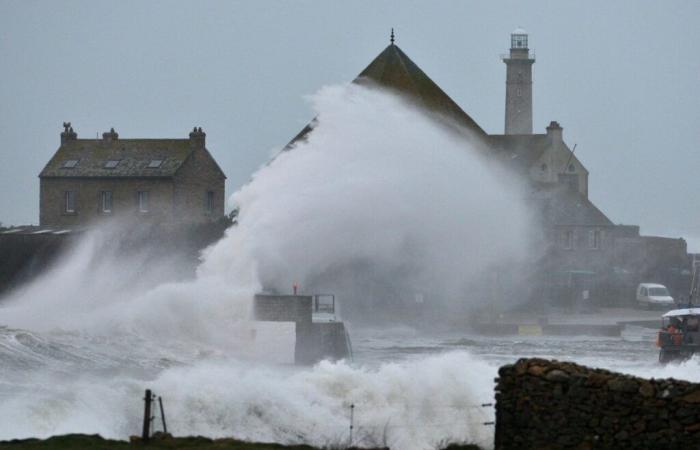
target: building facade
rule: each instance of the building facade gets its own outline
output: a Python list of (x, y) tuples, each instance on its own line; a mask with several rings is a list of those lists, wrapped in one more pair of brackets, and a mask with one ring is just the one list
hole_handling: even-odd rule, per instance
[(114, 129), (104, 134), (102, 139), (80, 139), (69, 123), (64, 123), (60, 146), (40, 174), (40, 227), (74, 229), (117, 218), (166, 225), (214, 221), (224, 216), (225, 195), (224, 186), (226, 177), (205, 146), (205, 134), (201, 128), (194, 128), (187, 139), (120, 139)]

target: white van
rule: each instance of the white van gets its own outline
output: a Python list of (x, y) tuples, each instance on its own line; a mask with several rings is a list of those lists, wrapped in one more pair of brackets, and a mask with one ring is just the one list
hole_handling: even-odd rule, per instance
[(675, 301), (664, 285), (651, 283), (642, 283), (638, 285), (636, 296), (636, 300), (639, 306), (649, 309), (653, 307), (674, 307)]

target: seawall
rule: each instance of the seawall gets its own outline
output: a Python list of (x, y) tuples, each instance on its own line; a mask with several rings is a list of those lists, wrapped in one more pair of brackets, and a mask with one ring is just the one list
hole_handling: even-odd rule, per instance
[[(89, 233), (89, 229), (75, 230), (56, 230), (44, 229), (34, 226), (0, 229), (0, 296), (30, 281), (59, 261), (63, 252), (72, 247), (84, 236)], [(149, 247), (155, 256), (179, 253), (187, 263), (192, 277), (198, 264), (201, 250), (212, 244), (221, 238), (226, 230), (232, 223), (231, 219), (223, 218), (219, 221), (201, 224), (172, 226), (160, 225), (130, 224), (107, 229), (109, 238), (117, 241), (119, 250), (125, 253)]]
[(605, 370), (588, 368), (577, 364), (539, 359), (521, 359), (516, 364), (503, 366), (499, 371), (496, 389), (496, 409), (495, 446), (496, 450), (561, 449), (665, 449), (698, 448), (700, 441), (700, 384), (672, 379), (648, 380)]

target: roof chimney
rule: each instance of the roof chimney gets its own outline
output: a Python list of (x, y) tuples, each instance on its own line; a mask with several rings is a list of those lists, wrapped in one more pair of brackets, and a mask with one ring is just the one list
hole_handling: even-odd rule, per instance
[(107, 143), (118, 140), (118, 135), (112, 127), (109, 132), (107, 132), (103, 133), (103, 141)]
[(190, 144), (197, 148), (205, 148), (205, 141), (206, 133), (203, 132), (201, 127), (194, 127), (192, 131), (189, 134)]
[(551, 121), (549, 125), (546, 129), (547, 135), (552, 143), (563, 142), (563, 129), (557, 121)]
[(75, 133), (72, 127), (70, 122), (63, 122), (64, 131), (60, 134), (61, 140), (61, 145), (65, 144), (67, 141), (76, 140), (77, 138), (77, 133)]

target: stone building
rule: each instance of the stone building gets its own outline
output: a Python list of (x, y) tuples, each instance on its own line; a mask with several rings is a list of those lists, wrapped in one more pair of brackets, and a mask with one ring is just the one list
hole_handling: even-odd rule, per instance
[[(636, 282), (660, 282), (666, 284), (674, 294), (681, 296), (689, 282), (685, 240), (640, 236), (639, 227), (616, 225), (589, 199), (589, 172), (565, 141), (561, 124), (552, 120), (543, 133), (533, 133), (532, 117), (533, 81), (532, 72), (535, 56), (529, 51), (528, 34), (519, 28), (511, 34), (511, 49), (503, 58), (506, 68), (505, 134), (489, 134), (438, 86), (395, 44), (393, 33), (389, 45), (355, 78), (354, 83), (380, 87), (395, 93), (412, 103), (423, 107), (444, 126), (459, 134), (474, 148), (490, 158), (496, 159), (529, 184), (531, 206), (539, 210), (542, 246), (536, 267), (537, 288), (531, 294), (538, 299), (577, 302), (582, 295), (594, 303), (623, 303), (633, 301)], [(289, 143), (285, 150), (292, 149), (295, 142), (313, 131), (313, 121)]]
[(40, 173), (40, 227), (68, 229), (79, 228), (111, 218), (140, 221), (157, 224), (199, 223), (217, 220), (224, 215), (224, 189), (225, 175), (205, 146), (205, 134), (201, 128), (194, 128), (187, 139), (120, 139), (114, 129), (103, 134), (102, 139), (80, 139), (69, 123), (64, 123), (64, 130), (61, 134), (61, 145)]

